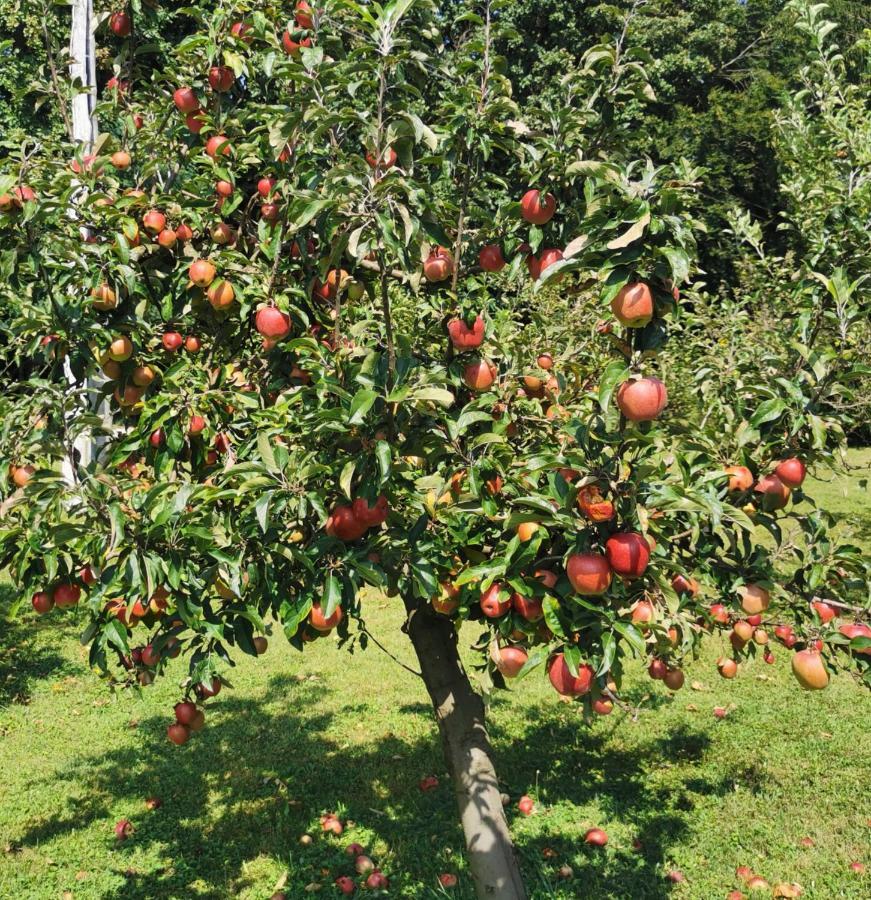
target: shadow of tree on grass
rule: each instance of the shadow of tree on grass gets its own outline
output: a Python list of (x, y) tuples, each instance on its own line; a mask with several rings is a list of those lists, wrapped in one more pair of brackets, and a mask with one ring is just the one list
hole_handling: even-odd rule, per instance
[[(303, 898), (306, 884), (321, 882), (331, 897), (336, 874), (355, 874), (343, 847), (352, 840), (372, 848), (391, 880), (390, 896), (406, 898), (445, 897), (435, 884), (438, 872), (464, 870), (462, 837), (433, 722), (410, 737), (390, 733), (367, 735), (366, 743), (355, 743), (321, 703), (328, 690), (325, 681), (273, 677), (260, 701), (224, 693), (207, 708), (208, 726), (181, 749), (165, 741), (166, 718), (153, 717), (139, 723), (135, 745), (102, 753), (82, 750), (64, 774), (79, 785), (87, 800), (73, 802), (46, 823), (22, 823), (14, 843), (28, 848), (107, 816), (119, 800), (131, 801), (128, 815), (138, 830), (128, 842), (116, 845), (106, 829), (107, 864), (118, 874), (118, 887), (100, 895), (102, 900), (237, 896), (245, 888), (266, 899), (274, 888), (249, 870), (252, 859), (275, 859), (288, 872), (287, 896)], [(692, 730), (680, 730), (624, 751), (609, 744), (608, 730), (584, 731), (574, 715), (532, 708), (522, 735), (499, 727), (498, 702), (492, 730), (499, 772), (511, 801), (509, 816), (514, 817), (517, 797), (536, 783), (540, 818), (535, 836), (526, 835), (521, 819), (515, 830), (531, 897), (664, 898), (670, 893), (661, 873), (670, 846), (685, 833), (694, 795), (727, 791), (732, 776), (725, 771), (719, 784), (703, 780), (671, 790), (650, 784), (649, 771), (665, 758), (700, 759), (708, 739)], [(611, 845), (604, 851), (586, 847), (578, 835), (565, 826), (566, 808), (596, 803), (608, 820), (632, 827), (641, 847)], [(350, 824), (342, 837), (322, 836), (318, 818), (327, 811), (336, 811)], [(420, 792), (417, 780), (433, 771), (443, 777), (437, 790)], [(145, 848), (161, 862), (141, 871), (136, 862)], [(472, 898), (471, 879), (463, 873), (461, 887), (450, 895)], [(573, 867), (574, 880), (560, 883), (556, 871), (563, 862)], [(163, 806), (152, 813), (143, 809), (146, 796), (160, 796)], [(428, 707), (413, 702), (406, 715), (430, 718)], [(315, 837), (310, 846), (299, 844), (303, 832)]]

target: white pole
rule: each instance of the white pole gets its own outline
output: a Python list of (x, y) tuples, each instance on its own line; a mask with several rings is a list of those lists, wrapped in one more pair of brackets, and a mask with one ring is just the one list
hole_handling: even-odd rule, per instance
[[(91, 153), (97, 134), (97, 124), (94, 112), (96, 101), (96, 57), (94, 37), (95, 23), (92, 0), (71, 0), (70, 77), (73, 83), (79, 82), (81, 88), (72, 98), (72, 139), (83, 145), (83, 155)], [(86, 436), (80, 436), (74, 444), (81, 465), (86, 466), (91, 463), (95, 449), (94, 443)], [(63, 466), (64, 477), (71, 485), (75, 480), (72, 460), (66, 459)], [(70, 384), (75, 384), (75, 378), (67, 361), (64, 365), (66, 377)], [(91, 386), (91, 382), (86, 382), (86, 388)]]

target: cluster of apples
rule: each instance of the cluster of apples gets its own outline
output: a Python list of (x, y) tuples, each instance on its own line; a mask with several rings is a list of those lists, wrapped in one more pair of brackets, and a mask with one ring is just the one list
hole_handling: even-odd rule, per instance
[(60, 582), (49, 591), (38, 591), (33, 594), (31, 601), (32, 607), (38, 615), (44, 615), (50, 612), (56, 607), (60, 609), (70, 608), (77, 605), (81, 599), (82, 590), (80, 586), (74, 582)]
[[(792, 491), (801, 488), (807, 473), (807, 469), (804, 461), (796, 457), (791, 457), (779, 461), (772, 471), (756, 479), (750, 469), (744, 465), (732, 465), (725, 468), (725, 472), (728, 477), (728, 491), (737, 494), (746, 494), (751, 488), (759, 495), (762, 508), (768, 512), (781, 510), (789, 503)], [(749, 503), (745, 510), (750, 513), (755, 512), (755, 507)]]
[[(366, 853), (364, 847), (358, 843), (351, 843), (345, 849), (346, 854), (353, 860), (354, 871), (360, 876), (364, 876), (360, 883), (360, 887), (367, 888), (371, 890), (386, 890), (389, 886), (389, 879)], [(350, 896), (355, 893), (357, 886), (353, 876), (344, 874), (336, 877), (334, 883), (342, 895)], [(335, 834), (341, 834), (343, 829), (337, 817), (329, 814), (321, 818), (321, 824), (322, 830)], [(334, 823), (338, 823), (339, 827), (337, 830)]]
[(381, 494), (372, 507), (365, 498), (356, 498), (350, 505), (342, 504), (335, 506), (326, 521), (325, 530), (327, 534), (346, 542), (351, 542), (359, 539), (371, 528), (377, 527), (385, 521), (389, 512), (389, 504), (387, 498)]
[[(203, 710), (194, 702), (187, 699), (174, 705), (174, 713), (175, 719), (167, 728), (167, 737), (170, 742), (178, 746), (186, 744), (193, 733), (200, 731), (205, 726), (205, 716)], [(220, 691), (221, 682), (215, 678), (209, 686), (198, 685), (201, 691), (199, 696), (203, 699), (214, 696)]]

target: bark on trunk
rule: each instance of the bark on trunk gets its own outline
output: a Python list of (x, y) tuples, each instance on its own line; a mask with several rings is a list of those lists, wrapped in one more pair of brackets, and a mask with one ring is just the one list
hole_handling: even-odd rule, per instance
[(433, 704), (441, 735), (445, 757), (450, 771), (465, 838), (467, 854), (478, 897), (490, 900), (526, 900), (527, 896), (505, 816), (485, 724), (483, 700), (473, 689), (459, 658), (455, 632), (450, 620), (433, 612), (429, 604), (406, 600), (409, 617), (407, 630), (416, 652), (425, 684)]

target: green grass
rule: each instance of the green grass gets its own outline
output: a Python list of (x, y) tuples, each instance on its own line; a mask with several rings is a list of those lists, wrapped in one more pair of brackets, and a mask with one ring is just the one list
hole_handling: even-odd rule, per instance
[[(305, 885), (323, 883), (319, 896), (338, 896), (331, 880), (350, 868), (342, 847), (351, 840), (365, 844), (392, 881), (389, 896), (400, 898), (473, 897), (450, 789), (422, 684), (375, 648), (351, 657), (322, 640), (299, 656), (276, 635), (267, 654), (257, 661), (243, 656), (230, 676), (235, 687), (210, 704), (207, 728), (184, 748), (174, 748), (164, 737), (183, 666), (141, 696), (112, 696), (88, 668), (75, 626), (25, 617), (2, 625), (0, 655), (0, 897), (31, 898), (157, 898), (267, 898), (283, 880), (288, 897), (306, 898)], [(870, 866), (871, 698), (840, 678), (822, 695), (805, 695), (795, 688), (782, 649), (774, 666), (750, 664), (733, 683), (715, 675), (716, 641), (688, 672), (688, 687), (673, 698), (635, 670), (625, 692), (635, 701), (652, 694), (636, 723), (616, 714), (584, 728), (576, 707), (557, 702), (543, 678), (531, 678), (494, 700), (491, 721), (499, 772), (511, 801), (510, 818), (533, 898), (720, 898), (736, 887), (735, 866), (748, 865), (773, 883), (797, 881), (808, 898), (868, 898), (871, 878), (848, 869), (855, 858)], [(811, 491), (871, 550), (871, 504), (857, 480), (869, 474), (871, 451), (851, 457), (865, 468), (850, 479), (813, 485)], [(410, 650), (397, 628), (401, 615), (396, 601), (378, 599), (367, 607), (371, 626), (400, 658), (413, 665)], [(343, 838), (321, 837), (317, 820), (324, 811), (339, 811), (350, 823)], [(586, 849), (581, 837), (592, 824), (606, 829), (611, 840), (604, 851)], [(126, 844), (115, 843), (112, 825), (126, 816), (138, 830)], [(538, 802), (537, 814), (525, 819), (514, 811), (517, 798), (528, 791)], [(461, 875), (457, 891), (440, 891), (435, 876), (446, 870)], [(442, 780), (434, 793), (420, 793), (417, 782), (431, 772)], [(556, 870), (565, 862), (574, 869), (574, 880), (559, 881)], [(686, 876), (684, 884), (670, 884), (664, 875), (674, 867)], [(711, 712), (717, 704), (731, 708), (727, 719), (717, 722)], [(163, 807), (148, 813), (143, 801), (159, 796)], [(310, 847), (298, 842), (306, 831), (316, 837)]]

